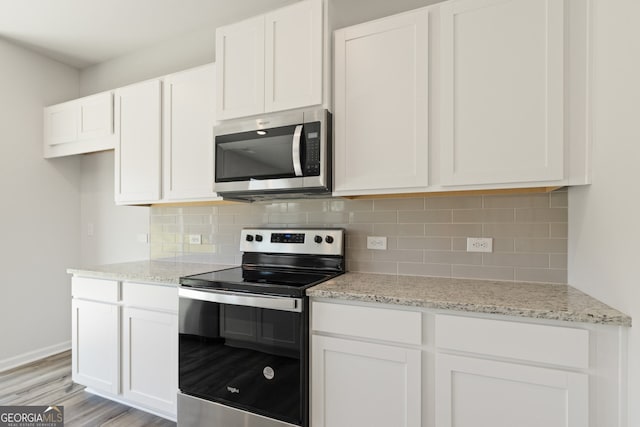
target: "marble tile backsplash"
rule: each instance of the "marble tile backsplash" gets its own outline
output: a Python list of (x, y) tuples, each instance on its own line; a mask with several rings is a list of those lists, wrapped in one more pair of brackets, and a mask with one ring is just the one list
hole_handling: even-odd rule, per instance
[[(202, 207), (151, 207), (151, 259), (180, 257), (191, 262), (228, 263), (240, 263), (239, 240), (240, 229), (247, 226), (335, 226), (347, 229), (347, 267), (349, 271), (411, 275), (563, 283), (567, 282), (567, 193), (565, 189), (545, 194), (439, 197), (362, 200), (333, 199), (299, 200), (221, 205)], [(466, 237), (493, 237), (493, 253), (466, 253)], [(366, 249), (367, 236), (387, 236), (388, 249), (384, 251)], [(201, 235), (202, 245), (189, 244), (189, 235)]]

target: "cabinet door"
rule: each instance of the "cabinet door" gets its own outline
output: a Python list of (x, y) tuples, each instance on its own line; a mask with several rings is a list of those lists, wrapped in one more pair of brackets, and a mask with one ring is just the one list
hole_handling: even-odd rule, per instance
[(80, 99), (78, 103), (79, 113), (79, 123), (78, 136), (80, 140), (84, 140), (109, 136), (113, 133), (113, 96), (111, 92), (108, 92)]
[(235, 24), (218, 28), (216, 32), (216, 56), (218, 68), (217, 97), (217, 118), (221, 120), (258, 114), (264, 112), (264, 15)]
[(116, 132), (115, 171), (115, 199), (117, 204), (138, 203), (150, 203), (160, 200), (161, 170), (161, 81), (153, 80), (119, 89), (115, 92)]
[(265, 14), (265, 111), (270, 112), (322, 104), (322, 87), (323, 29), (322, 25), (323, 9), (321, 0), (308, 0)]
[(442, 185), (505, 184), (510, 183), (563, 180), (564, 166), (563, 94), (564, 90), (564, 29), (564, 0), (461, 0), (443, 3), (441, 9), (442, 51), (441, 65), (442, 81), (441, 163)]
[(176, 403), (178, 372), (177, 346), (178, 334), (178, 319), (176, 314), (151, 311), (136, 308), (124, 307), (123, 312), (123, 395), (128, 400), (171, 415), (176, 414)]
[(44, 108), (44, 131), (45, 147), (74, 142), (78, 140), (78, 114), (76, 101), (74, 101), (48, 107)]
[(119, 308), (115, 305), (104, 303), (73, 299), (72, 304), (72, 377), (73, 381), (93, 389), (113, 394), (119, 393), (120, 364)]
[(215, 121), (215, 63), (169, 76), (164, 79), (163, 140), (163, 199), (171, 200), (211, 199), (215, 197), (214, 188), (214, 148), (213, 129)]
[(588, 426), (588, 378), (587, 374), (478, 359), (446, 355), (438, 355), (436, 361), (436, 425), (440, 427), (472, 427), (481, 426), (504, 427), (581, 427)]
[(336, 31), (335, 36), (335, 193), (339, 195), (411, 191), (428, 186), (428, 10), (422, 9), (415, 11)]
[(419, 350), (346, 340), (314, 335), (312, 339), (312, 409), (311, 414), (313, 427), (349, 427), (356, 426), (379, 427), (419, 427), (421, 423), (421, 355)]

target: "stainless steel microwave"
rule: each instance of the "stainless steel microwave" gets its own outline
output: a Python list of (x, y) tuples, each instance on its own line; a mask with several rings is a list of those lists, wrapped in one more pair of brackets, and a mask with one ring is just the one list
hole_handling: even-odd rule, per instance
[(215, 191), (225, 199), (247, 201), (316, 196), (325, 196), (331, 194), (332, 174), (332, 114), (325, 109), (315, 109), (273, 115), (224, 123), (215, 128)]

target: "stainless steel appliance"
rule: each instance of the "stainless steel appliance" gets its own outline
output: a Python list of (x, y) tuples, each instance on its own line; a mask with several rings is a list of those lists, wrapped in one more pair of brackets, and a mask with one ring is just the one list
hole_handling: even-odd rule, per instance
[(286, 197), (321, 196), (330, 194), (332, 187), (332, 127), (331, 114), (325, 109), (315, 109), (280, 114), (253, 119), (245, 119), (227, 122), (215, 128), (215, 188), (217, 193), (226, 199), (251, 201)]
[(309, 379), (308, 338), (309, 316), (306, 289), (344, 272), (344, 231), (340, 229), (264, 229), (252, 228), (242, 230), (240, 247), (243, 252), (241, 267), (180, 278), (179, 294), (179, 372), (178, 423), (180, 427), (260, 427), (309, 426)]

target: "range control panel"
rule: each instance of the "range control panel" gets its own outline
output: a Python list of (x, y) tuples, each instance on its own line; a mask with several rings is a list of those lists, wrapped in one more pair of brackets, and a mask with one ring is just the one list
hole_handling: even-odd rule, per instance
[(335, 228), (291, 229), (247, 228), (241, 231), (240, 250), (246, 252), (279, 253), (304, 254), (333, 255), (344, 255), (344, 230)]

